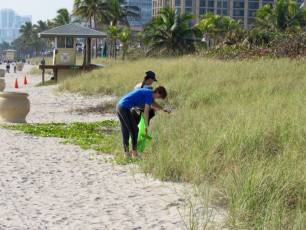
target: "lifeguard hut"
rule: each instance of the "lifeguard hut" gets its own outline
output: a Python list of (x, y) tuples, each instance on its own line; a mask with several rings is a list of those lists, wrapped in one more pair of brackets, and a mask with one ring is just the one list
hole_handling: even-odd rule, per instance
[[(56, 27), (38, 34), (40, 38), (54, 38), (54, 45), (55, 47), (53, 51), (53, 65), (39, 65), (39, 68), (42, 69), (42, 82), (44, 85), (44, 77), (45, 69), (53, 69), (54, 76), (55, 82), (64, 77), (68, 75), (73, 75), (78, 72), (82, 71), (91, 70), (98, 66), (91, 64), (91, 38), (106, 38), (107, 34), (103, 32), (92, 29), (78, 24), (71, 23), (57, 27)], [(83, 65), (76, 65), (76, 52), (77, 54), (76, 39), (78, 38), (84, 38), (85, 40), (84, 54)]]
[(14, 61), (15, 59), (16, 50), (10, 49), (6, 50), (3, 51), (3, 56), (4, 60), (9, 61)]

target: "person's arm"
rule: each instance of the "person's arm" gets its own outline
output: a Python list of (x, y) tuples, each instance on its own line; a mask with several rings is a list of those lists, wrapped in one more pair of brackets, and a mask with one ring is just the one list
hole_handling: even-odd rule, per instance
[(148, 137), (149, 135), (149, 115), (150, 105), (146, 104), (145, 105), (144, 111), (145, 125), (145, 136)]
[(171, 110), (169, 108), (165, 108), (160, 105), (156, 102), (155, 101), (152, 103), (152, 107), (153, 106), (159, 109), (164, 111), (165, 112), (169, 114), (171, 113)]
[(147, 130), (149, 127), (149, 115), (150, 105), (146, 104), (145, 103), (144, 112), (145, 124)]
[(164, 108), (156, 102), (154, 101), (152, 104), (152, 106), (161, 110)]

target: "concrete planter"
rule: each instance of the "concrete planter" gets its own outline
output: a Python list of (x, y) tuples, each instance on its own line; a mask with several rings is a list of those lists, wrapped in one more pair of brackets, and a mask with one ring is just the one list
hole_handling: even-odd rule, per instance
[(0, 121), (10, 122), (15, 123), (25, 123), (26, 121), (25, 119), (28, 114), (30, 110), (30, 102), (28, 98), (26, 98), (30, 95), (26, 93), (14, 92), (0, 92)]
[(5, 70), (4, 69), (0, 69), (0, 77), (4, 77), (5, 75)]
[(0, 91), (4, 91), (4, 90), (6, 86), (5, 79), (2, 77), (0, 77)]
[(17, 71), (22, 71), (23, 67), (24, 67), (24, 63), (17, 63)]

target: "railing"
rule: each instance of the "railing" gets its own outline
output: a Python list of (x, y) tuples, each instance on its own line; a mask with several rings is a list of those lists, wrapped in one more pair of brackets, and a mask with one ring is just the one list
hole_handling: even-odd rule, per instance
[(89, 66), (84, 66), (72, 65), (74, 66), (68, 65), (39, 65), (39, 69), (43, 70), (42, 71), (42, 85), (44, 85), (45, 81), (45, 69), (52, 69), (54, 74), (54, 80), (57, 84), (58, 76), (58, 69), (69, 69), (73, 71), (74, 70), (79, 70), (90, 71), (96, 68), (103, 67), (103, 66), (98, 65), (94, 65), (90, 64)]

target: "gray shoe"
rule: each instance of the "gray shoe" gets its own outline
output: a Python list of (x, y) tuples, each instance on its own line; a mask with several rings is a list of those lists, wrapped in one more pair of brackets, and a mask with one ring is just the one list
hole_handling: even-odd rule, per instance
[(138, 153), (134, 155), (132, 155), (132, 158), (136, 159), (134, 158), (138, 159), (142, 159), (141, 155), (139, 155)]
[(125, 157), (126, 158), (130, 158), (131, 156), (132, 155), (128, 152), (126, 152), (124, 153)]

